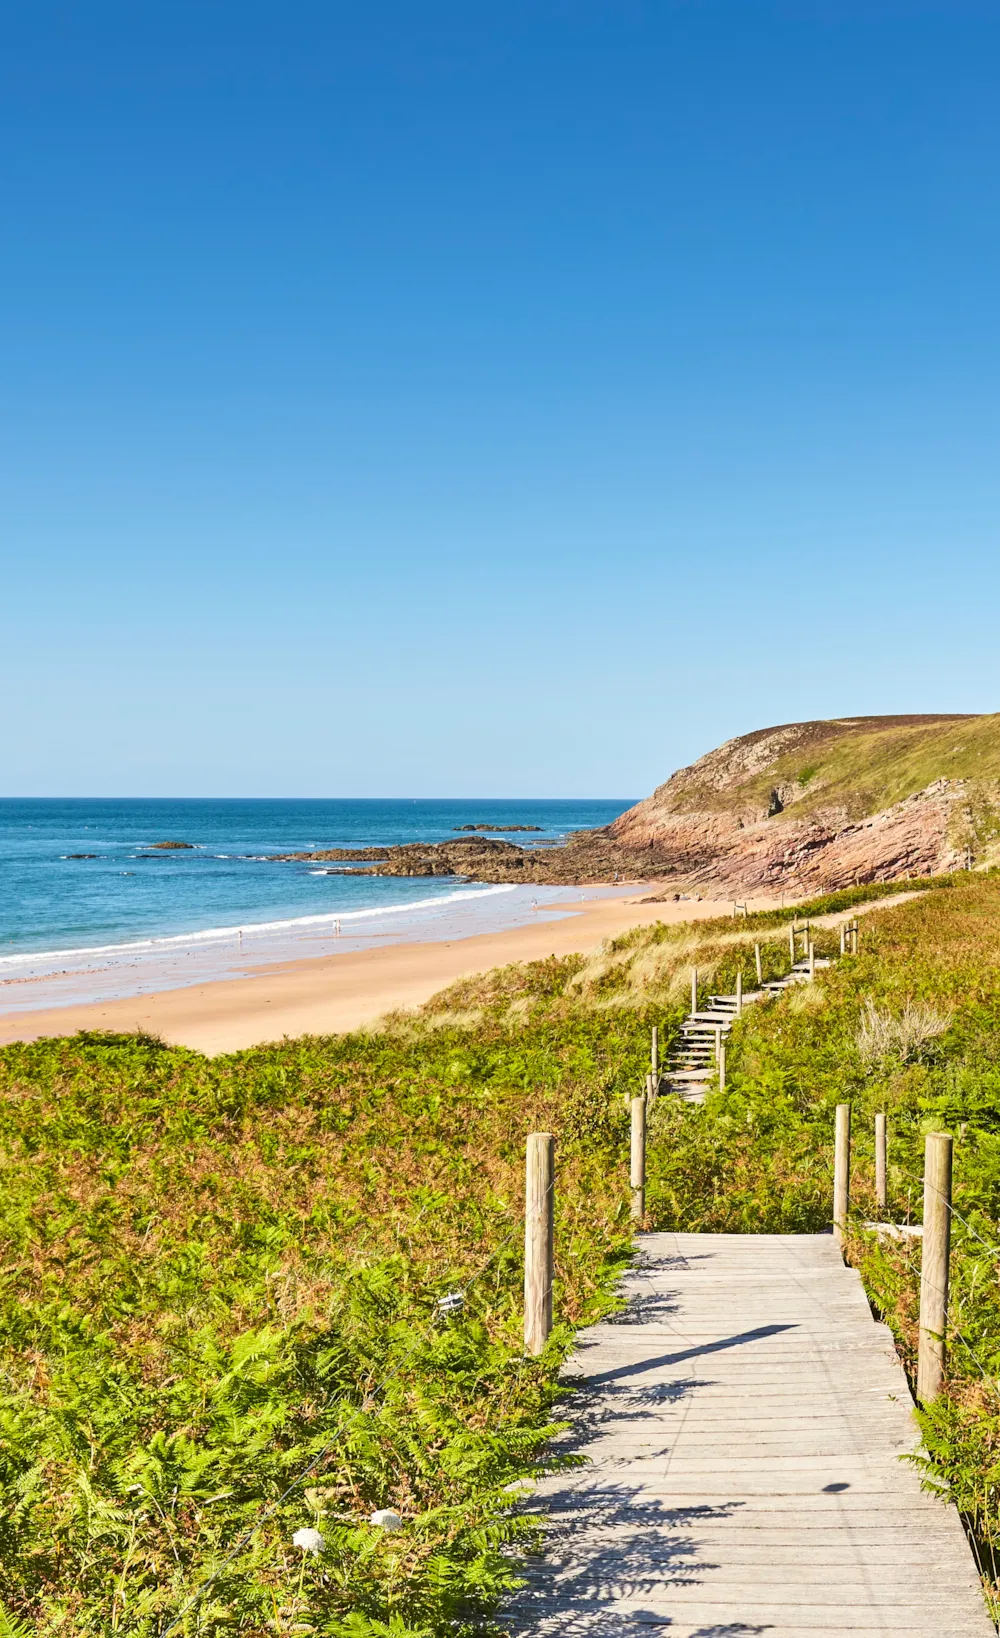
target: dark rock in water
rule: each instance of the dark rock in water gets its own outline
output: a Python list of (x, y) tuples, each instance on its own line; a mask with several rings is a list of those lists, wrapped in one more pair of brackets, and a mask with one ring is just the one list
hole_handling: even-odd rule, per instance
[(439, 843), (412, 843), (382, 848), (329, 849), (270, 856), (274, 861), (349, 864), (357, 868), (350, 873), (379, 876), (444, 877), (499, 883), (565, 884), (586, 881), (610, 881), (615, 871), (631, 877), (644, 874), (636, 869), (636, 858), (609, 843), (603, 832), (583, 832), (572, 835), (564, 846), (524, 845), (479, 834)]
[(170, 840), (148, 844), (151, 848), (161, 850), (192, 850), (195, 845), (184, 841)]
[(268, 861), (289, 862), (371, 861), (376, 862), (387, 862), (390, 848), (384, 847), (344, 848), (331, 848), (296, 852), (278, 855), (264, 856)]
[(89, 860), (97, 858), (98, 856), (92, 853), (76, 853), (74, 854), (66, 855), (65, 858), (79, 860)]
[(533, 825), (500, 825), (477, 823), (456, 826), (452, 828), (454, 832), (461, 833), (477, 832), (482, 833), (525, 833), (529, 832), (540, 833), (544, 827)]

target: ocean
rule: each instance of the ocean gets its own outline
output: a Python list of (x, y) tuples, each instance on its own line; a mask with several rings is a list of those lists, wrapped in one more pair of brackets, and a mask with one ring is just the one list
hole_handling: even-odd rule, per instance
[[(539, 826), (541, 830), (507, 837), (523, 845), (551, 846), (575, 830), (604, 826), (631, 805), (631, 800), (555, 801), (196, 799), (5, 799), (0, 800), (0, 1013), (134, 994), (238, 974), (262, 963), (410, 939), (449, 938), (521, 924), (542, 913), (535, 905), (540, 892), (547, 906), (579, 898), (578, 889), (475, 885), (445, 878), (358, 878), (327, 873), (314, 863), (273, 861), (269, 853), (455, 839), (458, 827), (475, 824)], [(185, 841), (191, 848), (151, 851), (152, 843)]]

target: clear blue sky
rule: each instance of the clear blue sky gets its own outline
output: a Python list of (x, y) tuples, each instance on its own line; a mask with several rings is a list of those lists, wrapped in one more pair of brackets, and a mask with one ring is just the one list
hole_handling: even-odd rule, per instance
[(0, 542), (1, 789), (9, 794), (638, 795), (721, 739), (767, 724), (818, 715), (1000, 708), (1000, 95), (1000, 8), (991, 4), (809, 0), (420, 0), (34, 4), (0, 14)]

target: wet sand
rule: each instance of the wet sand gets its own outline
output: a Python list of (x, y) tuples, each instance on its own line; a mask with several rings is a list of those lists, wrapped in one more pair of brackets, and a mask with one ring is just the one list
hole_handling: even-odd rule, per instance
[[(391, 1010), (416, 1007), (459, 978), (514, 962), (594, 950), (604, 939), (639, 925), (700, 919), (732, 913), (731, 899), (641, 904), (640, 899), (663, 890), (653, 883), (623, 889), (620, 897), (591, 899), (582, 888), (580, 904), (554, 906), (566, 919), (438, 942), (402, 943), (365, 950), (263, 966), (248, 976), (115, 1000), (10, 1014), (0, 1020), (0, 1044), (89, 1030), (147, 1031), (210, 1054), (237, 1050), (288, 1036), (342, 1032), (369, 1023)], [(760, 898), (752, 907), (766, 908), (770, 901)]]

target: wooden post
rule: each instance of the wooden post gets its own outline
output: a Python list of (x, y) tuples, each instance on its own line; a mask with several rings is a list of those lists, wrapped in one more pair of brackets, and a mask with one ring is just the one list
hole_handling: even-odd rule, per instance
[(691, 1015), (696, 1014), (698, 1009), (698, 967), (692, 967), (691, 972)]
[(815, 950), (813, 942), (810, 938), (808, 944), (809, 980), (814, 982), (815, 976)]
[(840, 950), (839, 952), (842, 957), (845, 953), (845, 944), (846, 924), (841, 924), (840, 931)]
[(755, 964), (758, 987), (762, 986), (762, 964), (761, 947), (759, 943), (755, 945)]
[(552, 1327), (553, 1241), (554, 1137), (549, 1133), (533, 1133), (528, 1136), (526, 1159), (524, 1309), (524, 1341), (526, 1354), (537, 1355), (542, 1352)]
[(796, 956), (795, 935), (794, 922), (789, 925), (789, 946), (790, 964), (794, 967)]
[(630, 1167), (631, 1205), (631, 1219), (635, 1222), (641, 1221), (645, 1211), (645, 1160), (646, 1138), (646, 1100), (640, 1096), (631, 1100)]
[(719, 1025), (715, 1027), (715, 1054), (716, 1062), (718, 1065), (722, 1048), (722, 1027)]
[(651, 1071), (654, 1079), (658, 1079), (659, 1071), (658, 1038), (658, 1026), (652, 1026), (651, 1045)]
[(922, 1264), (920, 1298), (917, 1399), (926, 1403), (935, 1399), (941, 1390), (945, 1368), (949, 1270), (952, 1168), (952, 1138), (950, 1134), (938, 1132), (926, 1136), (925, 1147)]
[(718, 1053), (719, 1090), (724, 1092), (726, 1088), (726, 1046), (724, 1041), (720, 1041)]
[(836, 1107), (833, 1219), (834, 1238), (838, 1244), (842, 1243), (846, 1230), (849, 1205), (850, 1181), (851, 1105), (839, 1103)]
[(852, 946), (851, 953), (857, 957), (858, 952), (858, 926), (856, 921), (851, 931), (851, 944)]
[(738, 970), (736, 977), (736, 1014), (738, 1018), (742, 1013), (742, 970)]
[(887, 1125), (885, 1113), (875, 1113), (875, 1189), (877, 1206), (884, 1210), (887, 1205)]

